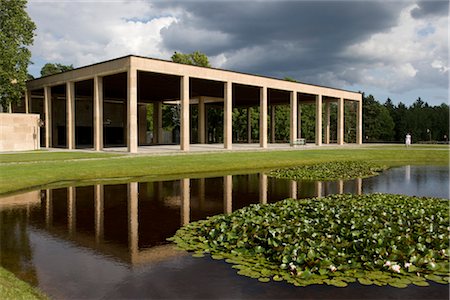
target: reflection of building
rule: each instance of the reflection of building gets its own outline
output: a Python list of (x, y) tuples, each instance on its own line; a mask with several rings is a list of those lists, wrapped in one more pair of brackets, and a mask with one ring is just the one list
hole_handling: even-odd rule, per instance
[(252, 174), (248, 175), (227, 175), (222, 177), (193, 179), (186, 178), (172, 181), (132, 183), (124, 184), (61, 188), (50, 190), (36, 191), (1, 199), (0, 213), (10, 209), (19, 209), (26, 210), (27, 222), (36, 230), (48, 233), (61, 239), (70, 241), (78, 245), (115, 258), (132, 265), (137, 265), (154, 261), (164, 260), (185, 253), (176, 250), (171, 245), (167, 245), (166, 239), (172, 236), (179, 227), (190, 222), (202, 219), (212, 215), (231, 212), (254, 203), (269, 203), (278, 201), (289, 197), (299, 199), (316, 196), (320, 197), (332, 193), (354, 192), (361, 193), (362, 180), (349, 181), (325, 182), (282, 180), (269, 177), (264, 174)]
[[(148, 104), (153, 105), (153, 144), (160, 144), (164, 142), (163, 134), (162, 105), (179, 105), (181, 118), (179, 126), (180, 149), (188, 152), (190, 143), (207, 143), (208, 108), (217, 107), (223, 110), (223, 141), (225, 149), (231, 149), (233, 141), (232, 108), (242, 108), (247, 110), (247, 140), (251, 143), (251, 108), (259, 108), (259, 142), (262, 149), (267, 147), (270, 132), (270, 142), (275, 143), (275, 111), (277, 106), (284, 105), (290, 108), (290, 141), (293, 145), (301, 134), (301, 112), (300, 105), (313, 104), (316, 108), (316, 125), (315, 144), (330, 143), (330, 103), (337, 103), (337, 144), (344, 144), (344, 102), (349, 101), (356, 104), (356, 143), (362, 144), (362, 95), (355, 92), (283, 80), (210, 68), (206, 68), (135, 56), (127, 56), (65, 72), (28, 81), (23, 110), (16, 108), (17, 112), (38, 113), (45, 122), (41, 134), (41, 144), (46, 147), (64, 147), (70, 149), (81, 147), (91, 147), (98, 151), (106, 147), (127, 146), (129, 152), (137, 152), (139, 145), (148, 145), (146, 117)], [(192, 122), (189, 109), (191, 105), (198, 108), (198, 119)], [(322, 141), (322, 122), (325, 126), (324, 139)], [(190, 123), (197, 123), (194, 132)]]

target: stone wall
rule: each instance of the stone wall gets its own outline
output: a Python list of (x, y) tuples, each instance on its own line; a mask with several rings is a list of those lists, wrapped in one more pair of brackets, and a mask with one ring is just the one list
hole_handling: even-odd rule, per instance
[(12, 151), (35, 150), (40, 148), (39, 140), (39, 124), (38, 126), (39, 114), (0, 113), (0, 151)]

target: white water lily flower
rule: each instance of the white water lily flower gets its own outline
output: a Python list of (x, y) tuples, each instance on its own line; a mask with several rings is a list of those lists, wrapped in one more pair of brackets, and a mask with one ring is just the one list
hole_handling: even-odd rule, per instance
[(391, 266), (391, 262), (390, 261), (386, 261), (384, 265), (383, 266), (391, 267), (389, 266)]
[(394, 265), (390, 268), (395, 272), (400, 273), (400, 271), (401, 267), (398, 265)]
[(334, 272), (338, 269), (333, 265), (329, 265), (331, 266), (329, 267), (332, 272)]
[(407, 262), (408, 263), (403, 264), (405, 265), (405, 268), (409, 268), (412, 264)]

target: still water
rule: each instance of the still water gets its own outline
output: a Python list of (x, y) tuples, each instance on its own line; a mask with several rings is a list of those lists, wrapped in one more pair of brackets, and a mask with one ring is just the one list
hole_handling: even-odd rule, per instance
[(236, 271), (223, 261), (214, 261), (209, 258), (193, 258), (184, 252), (175, 250), (166, 240), (183, 224), (202, 219), (215, 214), (228, 213), (253, 203), (271, 203), (290, 197), (300, 199), (339, 193), (364, 193), (381, 192), (449, 198), (449, 167), (417, 166), (407, 166), (391, 169), (376, 177), (346, 181), (322, 182), (313, 182), (273, 179), (261, 174), (236, 175), (213, 178), (191, 179), (155, 182), (132, 182), (125, 184), (85, 186), (33, 191), (0, 199), (0, 264), (23, 279), (40, 288), (53, 298), (61, 299), (124, 298), (253, 298), (332, 298), (336, 299), (363, 298), (439, 298), (448, 299), (448, 288), (444, 285), (433, 284), (429, 287), (412, 287), (401, 289), (353, 284), (346, 288), (324, 286), (296, 287), (280, 282), (261, 283), (254, 279), (236, 275)]

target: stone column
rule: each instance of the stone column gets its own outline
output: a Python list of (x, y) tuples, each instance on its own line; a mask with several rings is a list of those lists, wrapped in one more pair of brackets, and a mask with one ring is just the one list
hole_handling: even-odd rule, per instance
[(198, 140), (200, 144), (205, 144), (206, 142), (205, 134), (206, 134), (205, 105), (204, 97), (200, 96), (199, 98), (198, 109)]
[(74, 234), (76, 230), (76, 188), (72, 186), (67, 188), (67, 205), (68, 225), (68, 230), (70, 235)]
[(128, 243), (129, 251), (132, 260), (138, 252), (139, 233), (138, 230), (139, 226), (138, 225), (138, 182), (132, 182), (128, 184)]
[(104, 186), (99, 184), (94, 186), (94, 197), (95, 219), (95, 230), (96, 244), (100, 243), (103, 239), (104, 233)]
[(356, 143), (358, 144), (362, 144), (362, 98), (361, 100), (357, 102), (357, 110), (356, 133)]
[(94, 79), (94, 137), (94, 150), (99, 151), (103, 150), (103, 103), (104, 105), (103, 98), (103, 77), (95, 76)]
[(267, 87), (261, 87), (260, 90), (260, 126), (259, 130), (260, 134), (259, 138), (260, 142), (260, 147), (263, 148), (267, 148)]
[(26, 88), (25, 95), (24, 103), (25, 105), (25, 113), (30, 113), (30, 106), (31, 96), (31, 92), (27, 89)]
[(330, 142), (330, 102), (327, 101), (325, 104), (325, 144), (329, 144)]
[(232, 82), (228, 81), (224, 83), (224, 148), (227, 149), (232, 149)]
[(76, 145), (75, 144), (75, 86), (74, 82), (67, 82), (66, 85), (66, 129), (67, 149), (75, 149)]
[(337, 141), (338, 145), (343, 145), (344, 143), (344, 100), (343, 98), (339, 98), (338, 101), (338, 108), (337, 123), (338, 121), (337, 128)]
[(275, 121), (275, 105), (272, 105), (271, 108), (271, 123), (270, 127), (271, 131), (271, 143), (275, 143), (275, 134), (276, 130)]
[(162, 103), (160, 102), (154, 102), (153, 105), (153, 121), (152, 119), (153, 125), (153, 144), (160, 144), (164, 141), (163, 140), (162, 134), (163, 136), (162, 127)]
[(189, 151), (190, 143), (190, 133), (189, 110), (189, 102), (190, 98), (189, 91), (189, 76), (183, 76), (180, 81), (181, 85), (180, 87), (181, 95), (181, 109), (180, 132), (180, 149), (183, 151)]
[(267, 180), (267, 175), (263, 173), (260, 173), (259, 176), (259, 195), (260, 203), (262, 204), (266, 204), (267, 202), (267, 197), (268, 187), (267, 183), (268, 179)]
[(251, 113), (251, 107), (248, 107), (247, 110), (247, 142), (250, 143), (252, 142), (252, 137), (251, 120), (252, 122)]
[(190, 219), (190, 179), (188, 178), (184, 178), (180, 180), (181, 194), (181, 225), (184, 225), (189, 223)]
[(137, 109), (137, 71), (134, 67), (129, 67), (127, 75), (128, 75), (127, 94), (128, 98), (127, 105), (127, 119), (128, 123), (127, 130), (127, 140), (128, 152), (133, 153), (137, 153), (138, 146)]
[(297, 92), (295, 91), (291, 91), (290, 94), (290, 145), (292, 146), (297, 138), (297, 110)]
[(232, 212), (232, 175), (228, 175), (223, 177), (224, 183), (223, 189), (224, 193), (223, 197), (224, 199), (224, 213), (226, 213), (228, 214)]
[(316, 123), (315, 142), (317, 146), (321, 146), (322, 144), (322, 95), (316, 95), (316, 99), (315, 103), (316, 107)]
[(52, 128), (51, 124), (52, 120), (51, 115), (51, 87), (45, 85), (44, 90), (44, 102), (45, 122), (45, 147), (50, 149), (52, 140), (51, 136), (52, 132)]

